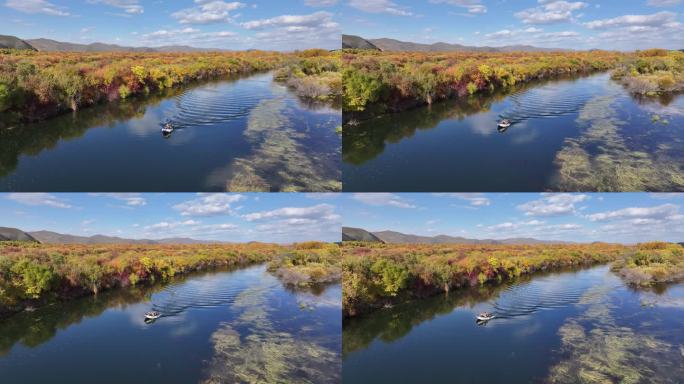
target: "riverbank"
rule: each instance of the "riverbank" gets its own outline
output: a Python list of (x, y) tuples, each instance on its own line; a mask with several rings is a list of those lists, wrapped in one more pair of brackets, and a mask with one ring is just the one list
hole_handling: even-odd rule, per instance
[(536, 53), (524, 52), (500, 53), (463, 52), (451, 53), (415, 53), (362, 51), (354, 50), (343, 53), (344, 112), (350, 114), (347, 122), (389, 112), (396, 112), (450, 98), (463, 98), (487, 90), (504, 89), (520, 83), (563, 75), (604, 71), (615, 68), (627, 55), (621, 53), (605, 51)]
[(456, 289), (500, 282), (540, 271), (550, 271), (573, 266), (587, 266), (615, 261), (629, 253), (633, 248), (621, 245), (601, 243), (587, 244), (529, 245), (442, 245), (414, 244), (384, 244), (353, 242), (347, 242), (342, 245), (343, 261), (343, 316), (352, 317), (360, 315), (410, 299), (426, 297)]
[[(300, 72), (302, 81), (320, 82), (319, 77), (332, 79), (337, 68), (333, 54), (323, 50), (310, 50), (289, 54), (265, 51), (180, 53), (93, 53), (43, 52), (12, 50), (0, 50), (0, 111), (12, 120), (27, 121), (38, 121), (94, 105), (141, 96), (197, 82), (250, 74), (290, 66), (317, 70)], [(333, 87), (325, 88), (325, 98), (334, 94)], [(317, 66), (311, 63), (324, 63)]]
[[(298, 245), (288, 246), (261, 243), (239, 244), (166, 245), (136, 245), (118, 244), (96, 245), (60, 245), (17, 242), (1, 242), (0, 247), (0, 313), (0, 318), (33, 307), (39, 306), (57, 300), (64, 300), (94, 294), (104, 290), (131, 286), (150, 281), (164, 280), (175, 276), (198, 271), (232, 267), (240, 267), (272, 261), (290, 251), (300, 255), (313, 253), (332, 260), (336, 251), (331, 244), (319, 243), (305, 243), (308, 248), (302, 249)], [(307, 266), (310, 261), (323, 257), (302, 257), (300, 268)], [(283, 265), (286, 271), (289, 266)]]
[(659, 49), (652, 49), (643, 51), (637, 52), (635, 56), (623, 61), (612, 74), (613, 79), (619, 82), (632, 94), (647, 96), (656, 96), (684, 91), (684, 52), (678, 51), (670, 51)]
[(638, 244), (635, 251), (631, 253), (626, 257), (617, 261), (612, 265), (611, 270), (617, 274), (627, 283), (633, 286), (642, 287), (647, 287), (664, 283), (674, 283), (684, 281), (684, 247), (678, 244), (673, 244), (661, 242)]

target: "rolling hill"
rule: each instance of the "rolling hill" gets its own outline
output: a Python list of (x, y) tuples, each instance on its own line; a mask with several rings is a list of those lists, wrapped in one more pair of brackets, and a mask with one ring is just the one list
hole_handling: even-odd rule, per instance
[(0, 35), (0, 48), (18, 49), (33, 50), (35, 51), (37, 49), (25, 41), (18, 38), (14, 36)]
[(154, 240), (148, 239), (129, 239), (112, 236), (96, 235), (88, 237), (64, 234), (48, 231), (35, 231), (28, 234), (42, 243), (55, 244), (196, 244), (219, 243), (214, 241), (206, 241), (187, 238), (170, 238)]
[(27, 233), (15, 228), (4, 227), (0, 227), (0, 241), (18, 241), (39, 242), (34, 237)]
[[(369, 232), (365, 230), (357, 228), (343, 228), (343, 241), (378, 241), (371, 238), (375, 238), (384, 243), (405, 244), (498, 244), (505, 245), (528, 244), (568, 244), (569, 242), (553, 240), (549, 241), (530, 238), (513, 238), (497, 240), (493, 239), (471, 239), (457, 236), (439, 235), (433, 237), (407, 234), (394, 231), (389, 231)], [(345, 239), (345, 231), (347, 231), (347, 236), (350, 240)], [(372, 240), (362, 240), (368, 238)]]
[(218, 49), (204, 49), (187, 46), (172, 46), (150, 47), (133, 47), (121, 46), (113, 44), (96, 43), (88, 44), (80, 44), (64, 42), (49, 39), (41, 38), (39, 39), (30, 39), (26, 41), (39, 51), (54, 52), (187, 52), (210, 51), (215, 51)]
[(387, 38), (371, 39), (365, 39), (359, 36), (347, 35), (343, 35), (343, 48), (370, 49), (378, 49), (382, 51), (422, 52), (459, 52), (463, 51), (476, 52), (512, 52), (516, 51), (535, 52), (550, 52), (569, 51), (558, 48), (543, 48), (526, 45), (516, 45), (496, 47), (485, 46), (481, 47), (456, 44), (452, 44), (440, 42), (431, 44), (416, 43)]
[(377, 50), (381, 49), (370, 42), (358, 36), (350, 35), (342, 35), (342, 49), (354, 49)]
[(342, 241), (354, 241), (377, 242), (385, 242), (379, 238), (375, 235), (363, 229), (358, 228), (346, 227), (342, 227)]

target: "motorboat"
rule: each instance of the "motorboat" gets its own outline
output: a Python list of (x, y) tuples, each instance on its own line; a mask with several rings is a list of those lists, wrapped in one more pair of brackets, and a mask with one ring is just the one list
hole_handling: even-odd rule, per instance
[(494, 314), (486, 312), (485, 312), (478, 314), (476, 318), (477, 321), (484, 322), (488, 321), (494, 318), (495, 316)]
[(148, 320), (155, 320), (161, 317), (161, 313), (156, 311), (150, 311), (145, 313), (145, 319)]
[(169, 122), (168, 122), (164, 124), (163, 125), (161, 130), (164, 135), (168, 135), (172, 133), (174, 130), (174, 129), (173, 125)]
[(504, 130), (508, 128), (512, 125), (511, 121), (507, 119), (503, 119), (498, 123), (498, 127), (501, 129), (505, 129)]

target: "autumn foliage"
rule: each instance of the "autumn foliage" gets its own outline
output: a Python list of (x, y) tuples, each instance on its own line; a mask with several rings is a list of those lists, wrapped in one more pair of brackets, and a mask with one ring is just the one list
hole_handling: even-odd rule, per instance
[(355, 316), (404, 299), (426, 296), (459, 288), (499, 282), (539, 271), (547, 271), (561, 268), (611, 262), (628, 254), (633, 248), (621, 245), (601, 243), (588, 244), (528, 245), (461, 245), (389, 244), (349, 242), (342, 245), (343, 263), (343, 311), (345, 316)]
[(343, 64), (344, 106), (345, 111), (360, 112), (372, 107), (394, 111), (417, 105), (430, 104), (436, 101), (454, 97), (464, 97), (483, 91), (509, 87), (532, 80), (568, 74), (606, 70), (613, 68), (627, 56), (621, 53), (604, 51), (580, 52), (522, 52), (500, 53), (464, 52), (444, 53), (382, 52), (355, 50), (347, 50), (342, 57)]
[[(145, 282), (168, 279), (176, 275), (217, 268), (242, 266), (282, 259), (283, 255), (298, 255), (297, 262), (299, 267), (314, 269), (339, 254), (336, 244), (312, 243), (303, 247), (298, 245), (288, 246), (260, 243), (238, 244), (174, 245), (58, 245), (18, 242), (0, 242), (0, 314), (12, 312), (26, 303), (41, 302), (56, 298), (66, 298), (94, 293), (106, 289), (131, 286)], [(293, 265), (284, 263), (281, 267), (286, 268)]]
[[(129, 98), (198, 81), (223, 78), (279, 68), (286, 66), (309, 68), (318, 63), (316, 75), (336, 70), (335, 58), (327, 57), (326, 51), (312, 50), (286, 54), (265, 51), (181, 53), (123, 53), (117, 52), (99, 53), (41, 52), (14, 50), (0, 50), (0, 112), (12, 113), (25, 120), (46, 118), (65, 111), (74, 110), (99, 103)], [(330, 78), (336, 75), (327, 74)]]

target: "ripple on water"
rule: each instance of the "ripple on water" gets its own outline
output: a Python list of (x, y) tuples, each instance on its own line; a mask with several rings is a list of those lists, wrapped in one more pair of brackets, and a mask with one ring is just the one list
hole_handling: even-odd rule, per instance
[(230, 305), (234, 303), (241, 295), (250, 294), (259, 295), (269, 292), (278, 286), (277, 282), (270, 279), (259, 284), (255, 288), (254, 283), (259, 277), (252, 279), (218, 278), (214, 276), (205, 277), (169, 285), (161, 292), (152, 297), (152, 310), (160, 312), (163, 317), (172, 317), (181, 315), (190, 309), (207, 308)]
[(590, 99), (596, 95), (597, 91), (594, 87), (567, 87), (566, 84), (561, 83), (559, 84), (551, 84), (531, 89), (520, 90), (512, 94), (508, 97), (512, 105), (500, 114), (500, 118), (505, 118), (510, 120), (513, 124), (520, 123), (530, 119), (543, 118), (550, 118), (577, 113)]
[[(578, 280), (572, 275), (557, 275), (537, 279), (523, 284), (515, 284), (503, 290), (496, 301), (492, 304), (496, 317), (501, 319), (525, 316), (544, 310), (558, 308), (562, 308), (577, 304), (581, 304), (586, 298), (585, 294), (595, 287), (595, 282), (591, 279), (582, 279)], [(606, 286), (617, 286), (616, 282), (608, 281)]]
[(195, 126), (211, 125), (246, 117), (250, 112), (261, 100), (273, 97), (273, 95), (268, 82), (256, 80), (252, 81), (244, 80), (237, 85), (232, 83), (189, 90), (175, 97), (174, 107), (165, 113), (166, 120), (172, 123), (177, 128), (183, 128)]

